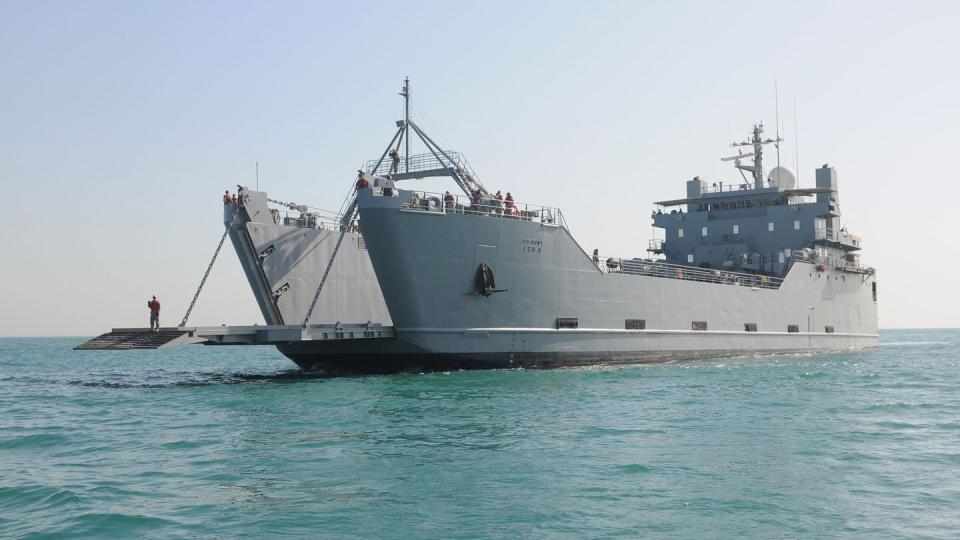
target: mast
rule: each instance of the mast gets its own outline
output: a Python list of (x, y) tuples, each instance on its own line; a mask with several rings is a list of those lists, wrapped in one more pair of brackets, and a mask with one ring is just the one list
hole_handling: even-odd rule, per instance
[[(723, 161), (736, 159), (735, 166), (739, 170), (750, 172), (754, 182), (754, 188), (759, 189), (763, 188), (764, 178), (764, 173), (762, 163), (764, 145), (773, 143), (777, 145), (778, 155), (779, 153), (779, 143), (783, 141), (777, 134), (776, 139), (763, 139), (762, 135), (763, 131), (763, 123), (754, 124), (752, 135), (750, 139), (733, 143), (729, 146), (734, 147), (753, 146), (753, 153), (742, 154), (728, 158), (722, 158)], [(739, 159), (753, 156), (753, 165), (741, 165)]]
[(404, 138), (405, 142), (404, 165), (404, 172), (408, 174), (409, 170), (410, 143), (409, 134), (410, 121), (409, 114), (409, 103), (410, 97), (409, 82), (409, 78), (405, 76), (404, 85), (400, 95), (404, 97), (404, 106), (405, 110), (404, 123)]
[(753, 175), (755, 187), (757, 190), (763, 188), (763, 174), (762, 161), (763, 147), (762, 134), (763, 126), (762, 122), (754, 126), (752, 143), (754, 147), (754, 158)]

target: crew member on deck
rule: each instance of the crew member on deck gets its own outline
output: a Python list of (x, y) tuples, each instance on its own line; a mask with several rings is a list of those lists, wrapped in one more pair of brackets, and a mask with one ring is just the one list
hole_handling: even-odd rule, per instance
[(160, 304), (157, 299), (156, 295), (152, 295), (152, 300), (148, 301), (147, 305), (150, 310), (150, 325), (151, 331), (155, 332), (159, 332), (159, 320)]
[(232, 204), (230, 195), (229, 190), (226, 190), (223, 199), (224, 204)]
[(369, 187), (369, 183), (364, 176), (362, 172), (358, 174), (358, 178), (356, 183), (356, 187), (357, 191), (368, 188)]
[(446, 191), (444, 198), (444, 205), (446, 209), (450, 210), (454, 208), (454, 202), (455, 200), (453, 196), (450, 191)]
[(482, 199), (482, 193), (479, 188), (472, 191), (472, 206), (474, 213), (480, 213), (480, 207)]
[(391, 149), (389, 153), (391, 160), (391, 171), (390, 169), (391, 174), (398, 172), (399, 165), (400, 161), (400, 157), (397, 149)]
[(514, 203), (514, 199), (511, 193), (507, 191), (506, 197), (504, 203), (507, 216), (512, 217), (517, 214), (517, 210)]

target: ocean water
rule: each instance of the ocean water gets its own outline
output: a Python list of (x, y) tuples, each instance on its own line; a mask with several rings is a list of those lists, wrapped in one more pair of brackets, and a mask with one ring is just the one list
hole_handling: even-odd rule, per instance
[(957, 538), (960, 528), (960, 330), (883, 331), (879, 349), (858, 353), (743, 358), (671, 364), (544, 371), (518, 370), (332, 378), (304, 375), (271, 348), (191, 346), (164, 351), (99, 352), (70, 350), (80, 339), (0, 339), (0, 537), (172, 538), (303, 537), (447, 538), (452, 537), (648, 537), (725, 538), (744, 537)]

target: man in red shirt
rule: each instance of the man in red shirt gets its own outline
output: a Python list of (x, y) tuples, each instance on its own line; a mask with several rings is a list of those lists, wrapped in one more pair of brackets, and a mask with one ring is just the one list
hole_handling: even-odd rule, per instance
[(151, 330), (155, 332), (159, 332), (159, 318), (160, 304), (155, 295), (154, 294), (151, 301), (148, 301), (147, 305), (150, 310), (150, 326)]

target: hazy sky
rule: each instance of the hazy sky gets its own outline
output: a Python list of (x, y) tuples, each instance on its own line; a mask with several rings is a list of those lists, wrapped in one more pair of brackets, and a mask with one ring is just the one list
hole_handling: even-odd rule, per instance
[[(813, 185), (813, 168), (828, 162), (838, 169), (843, 222), (864, 240), (863, 262), (878, 268), (881, 327), (960, 327), (957, 236), (960, 192), (956, 161), (960, 120), (960, 3), (886, 2), (184, 2), (0, 1), (0, 335), (93, 335), (115, 326), (147, 326), (146, 299), (156, 291), (163, 304), (163, 325), (179, 322), (223, 229), (220, 194), (237, 183), (254, 185), (254, 161), (261, 161), (261, 187), (273, 197), (337, 209), (362, 161), (379, 156), (403, 110), (397, 92), (405, 75), (412, 77), (415, 119), (451, 148), (465, 153), (488, 188), (510, 190), (518, 199), (561, 206), (575, 236), (585, 248), (622, 256), (646, 255), (652, 201), (684, 196), (684, 182), (696, 174), (711, 181), (740, 177), (720, 160), (732, 138), (743, 139), (755, 120), (775, 124), (774, 80), (779, 84), (784, 163), (792, 165), (797, 132), (801, 186)], [(263, 322), (229, 242), (190, 320), (196, 324)]]

